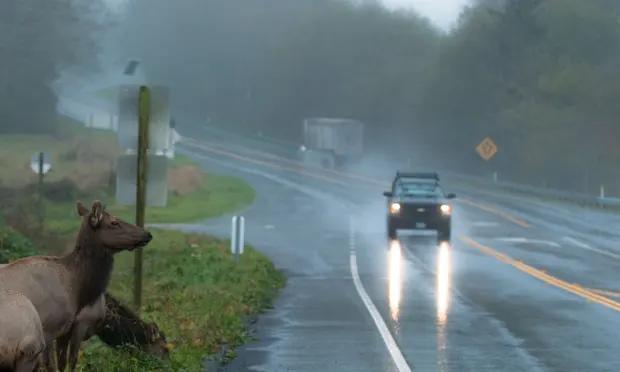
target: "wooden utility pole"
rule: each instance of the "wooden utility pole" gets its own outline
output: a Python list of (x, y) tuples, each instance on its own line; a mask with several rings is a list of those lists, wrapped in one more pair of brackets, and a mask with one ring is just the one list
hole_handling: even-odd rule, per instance
[[(138, 102), (139, 116), (137, 164), (137, 183), (136, 206), (136, 225), (144, 228), (145, 222), (146, 196), (147, 184), (147, 156), (149, 132), (150, 108), (150, 90), (145, 86), (141, 86), (139, 90), (139, 98)], [(140, 248), (135, 251), (134, 268), (134, 303), (136, 311), (140, 311), (142, 299), (143, 254), (142, 249)]]

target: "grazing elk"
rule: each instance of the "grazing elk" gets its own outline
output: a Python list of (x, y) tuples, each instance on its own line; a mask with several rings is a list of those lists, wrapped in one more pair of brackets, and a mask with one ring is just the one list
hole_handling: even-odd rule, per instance
[(104, 322), (97, 332), (97, 337), (109, 346), (113, 347), (134, 346), (141, 351), (159, 358), (166, 359), (169, 357), (169, 348), (164, 333), (159, 329), (155, 323), (148, 323), (142, 320), (132, 311), (110, 295), (105, 294), (106, 312)]
[(95, 303), (104, 293), (108, 284), (113, 266), (113, 255), (119, 252), (145, 246), (152, 238), (151, 234), (139, 227), (120, 220), (106, 212), (102, 204), (96, 200), (90, 210), (78, 202), (77, 207), (78, 213), (83, 219), (76, 241), (74, 251), (62, 257), (30, 257), (16, 261), (0, 269), (0, 290), (11, 290), (20, 292), (30, 300), (38, 312), (44, 332), (47, 347), (44, 353), (45, 366), (49, 371), (52, 367), (50, 346), (54, 340), (69, 333), (76, 317), (82, 309)]
[(45, 348), (44, 336), (39, 316), (35, 308), (28, 298), (18, 292), (12, 291), (2, 291), (0, 294), (0, 372), (30, 372), (34, 371), (38, 363), (38, 359)]
[(63, 372), (68, 363), (71, 371), (75, 371), (80, 344), (96, 334), (105, 343), (111, 347), (134, 346), (138, 349), (159, 358), (168, 358), (169, 351), (165, 335), (159, 329), (155, 323), (147, 323), (142, 320), (133, 312), (107, 293), (95, 303), (81, 310), (69, 334), (57, 340), (57, 357), (59, 370)]

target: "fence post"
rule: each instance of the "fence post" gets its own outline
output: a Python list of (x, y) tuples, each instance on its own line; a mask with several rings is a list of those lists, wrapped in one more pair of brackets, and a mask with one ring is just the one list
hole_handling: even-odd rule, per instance
[(235, 216), (232, 218), (231, 239), (231, 252), (233, 255), (236, 262), (240, 261), (239, 260), (239, 256), (244, 253), (245, 224), (245, 220), (243, 216)]

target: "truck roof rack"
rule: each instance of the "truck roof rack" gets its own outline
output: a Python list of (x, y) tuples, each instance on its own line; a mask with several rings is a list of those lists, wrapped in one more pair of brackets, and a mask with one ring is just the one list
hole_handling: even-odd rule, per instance
[(438, 181), (439, 181), (439, 177), (438, 173), (434, 172), (405, 172), (397, 171), (397, 173), (396, 177), (399, 178), (415, 178), (428, 179), (432, 179)]

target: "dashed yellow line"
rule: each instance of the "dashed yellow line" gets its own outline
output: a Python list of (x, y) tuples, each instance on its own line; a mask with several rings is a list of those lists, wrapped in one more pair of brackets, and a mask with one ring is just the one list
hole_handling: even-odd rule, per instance
[(597, 303), (614, 310), (620, 312), (620, 302), (613, 300), (591, 290), (577, 284), (569, 283), (563, 280), (557, 278), (541, 270), (514, 259), (490, 247), (481, 244), (469, 237), (465, 236), (461, 236), (461, 240), (467, 245), (485, 254), (494, 258), (544, 282), (561, 289), (593, 302)]
[(588, 290), (592, 291), (592, 292), (600, 294), (604, 296), (611, 297), (620, 298), (620, 292), (616, 291), (606, 290), (600, 289), (596, 289), (588, 288)]
[(484, 204), (477, 203), (465, 198), (459, 198), (459, 201), (463, 203), (498, 216), (515, 224), (521, 227), (525, 228), (529, 228), (532, 226), (528, 222), (520, 218), (512, 216), (512, 215), (500, 210), (488, 205)]
[(279, 164), (269, 161), (261, 160), (240, 155), (226, 150), (222, 150), (211, 146), (206, 145), (190, 144), (190, 146), (196, 147), (202, 150), (221, 155), (248, 163), (268, 167), (274, 169), (289, 171), (295, 173), (300, 174), (330, 182), (346, 186), (349, 184), (345, 182), (326, 175), (309, 172), (300, 167)]
[[(207, 145), (191, 139), (186, 139), (186, 143), (204, 150), (247, 162), (296, 173), (334, 183), (342, 185), (349, 185), (345, 179), (356, 180), (377, 186), (385, 187), (389, 187), (389, 183), (382, 182), (372, 178), (336, 170), (326, 169), (310, 169), (303, 167), (298, 163), (287, 159), (281, 159), (271, 156), (266, 156), (263, 154), (257, 154), (257, 157), (251, 157), (240, 155), (212, 144)], [(523, 219), (515, 217), (508, 213), (488, 205), (483, 204), (464, 198), (458, 200), (463, 203), (498, 216), (523, 228), (529, 228), (532, 226)], [(271, 160), (262, 160), (258, 159), (259, 156), (266, 157)], [(343, 179), (337, 179), (337, 177), (345, 178)]]

